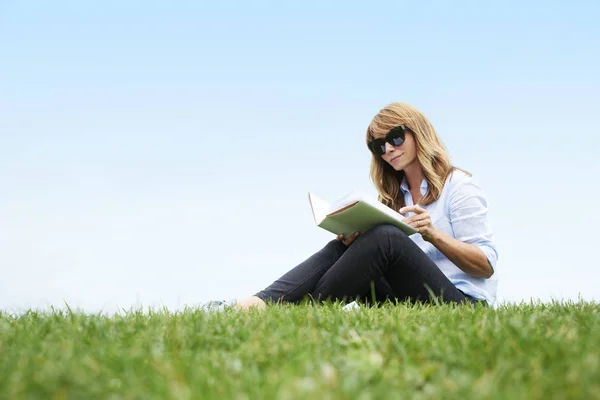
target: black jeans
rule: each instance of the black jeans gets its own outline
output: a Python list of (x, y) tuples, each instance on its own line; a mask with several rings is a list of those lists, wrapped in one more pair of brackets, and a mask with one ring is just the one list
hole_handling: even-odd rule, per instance
[(332, 240), (322, 249), (295, 267), (269, 286), (255, 295), (267, 302), (284, 302), (297, 303), (309, 296), (314, 300), (358, 300), (365, 303), (395, 301), (430, 302), (432, 294), (442, 302), (462, 303), (466, 302), (477, 303), (477, 299), (467, 296), (453, 285), (430, 258), (401, 230), (391, 225), (380, 225), (369, 230), (360, 236), (348, 247), (338, 240)]

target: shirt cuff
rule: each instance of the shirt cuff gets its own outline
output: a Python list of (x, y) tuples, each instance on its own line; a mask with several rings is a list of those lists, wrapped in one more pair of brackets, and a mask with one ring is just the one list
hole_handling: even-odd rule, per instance
[(498, 257), (497, 253), (495, 249), (486, 245), (478, 245), (478, 246), (484, 253), (494, 273), (496, 270), (496, 266)]

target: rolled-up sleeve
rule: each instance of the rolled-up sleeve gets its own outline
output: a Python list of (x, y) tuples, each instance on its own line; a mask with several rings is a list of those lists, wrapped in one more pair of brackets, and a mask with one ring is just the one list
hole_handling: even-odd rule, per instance
[(491, 267), (495, 271), (498, 258), (498, 254), (495, 246), (493, 242), (493, 234), (487, 219), (488, 204), (485, 194), (478, 183), (471, 177), (464, 177), (460, 182), (456, 182), (449, 197), (449, 208), (450, 220), (453, 230), (456, 239), (466, 243), (472, 244), (478, 247), (483, 251), (489, 262)]

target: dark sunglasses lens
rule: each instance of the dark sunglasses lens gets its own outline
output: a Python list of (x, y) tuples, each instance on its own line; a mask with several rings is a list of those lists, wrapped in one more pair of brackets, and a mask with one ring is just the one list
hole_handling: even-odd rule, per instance
[(397, 129), (388, 134), (386, 138), (391, 145), (395, 146), (399, 146), (403, 143), (405, 139), (405, 135), (403, 130)]
[(398, 146), (402, 145), (405, 140), (405, 134), (404, 129), (401, 125), (389, 131), (385, 138), (386, 139), (380, 138), (371, 140), (369, 146), (373, 153), (377, 155), (382, 155), (386, 153), (386, 142), (391, 144), (393, 146)]
[(371, 141), (370, 146), (371, 150), (377, 155), (380, 155), (385, 154), (385, 147), (386, 141), (383, 139), (375, 139)]

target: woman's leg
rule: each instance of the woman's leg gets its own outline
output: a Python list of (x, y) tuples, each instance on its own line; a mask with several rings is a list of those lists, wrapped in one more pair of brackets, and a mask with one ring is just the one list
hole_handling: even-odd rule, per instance
[(295, 303), (299, 302), (308, 294), (312, 293), (317, 283), (321, 278), (336, 262), (344, 253), (348, 248), (341, 241), (335, 240), (331, 240), (326, 246), (303, 262), (289, 271), (265, 289), (254, 295), (263, 301), (290, 302)]
[[(321, 299), (342, 300), (359, 297), (369, 299), (372, 287), (385, 289), (384, 296), (389, 298), (391, 294), (397, 300), (430, 301), (430, 291), (444, 302), (471, 302), (468, 298), (452, 284), (431, 259), (401, 230), (391, 225), (380, 225), (359, 236), (335, 264), (322, 275), (311, 293), (311, 297)], [(377, 295), (379, 301), (382, 295)]]

